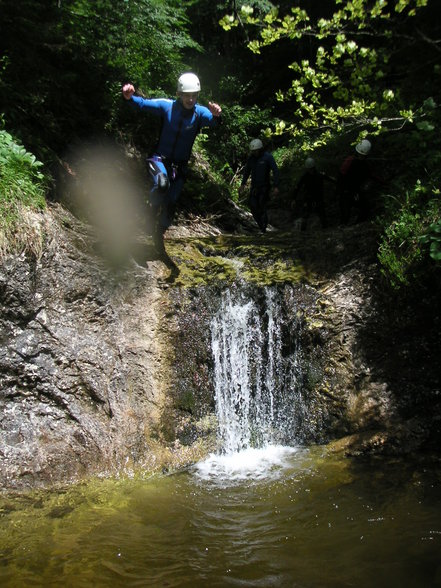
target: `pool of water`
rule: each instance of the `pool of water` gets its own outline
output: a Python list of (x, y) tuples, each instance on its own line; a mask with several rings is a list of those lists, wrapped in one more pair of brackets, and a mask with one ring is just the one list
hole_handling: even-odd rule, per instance
[(96, 480), (61, 490), (0, 499), (0, 585), (10, 587), (54, 586), (73, 587), (196, 587), (383, 588), (428, 588), (441, 586), (441, 472), (435, 468), (403, 462), (381, 462), (363, 466), (343, 457), (331, 454), (323, 447), (289, 449), (274, 446), (265, 450), (253, 450), (227, 457), (214, 456), (184, 472), (145, 480)]

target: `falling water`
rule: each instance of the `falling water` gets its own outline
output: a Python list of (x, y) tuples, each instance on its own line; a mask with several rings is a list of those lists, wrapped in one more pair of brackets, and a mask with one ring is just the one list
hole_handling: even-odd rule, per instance
[(215, 369), (215, 393), (221, 449), (225, 455), (251, 448), (261, 448), (276, 444), (292, 444), (300, 440), (295, 438), (300, 429), (305, 410), (301, 392), (302, 377), (299, 358), (299, 339), (294, 336), (297, 328), (294, 317), (291, 326), (291, 338), (296, 342), (287, 350), (282, 338), (283, 313), (282, 296), (276, 289), (266, 288), (260, 301), (253, 299), (240, 292), (234, 293), (230, 290), (225, 292), (218, 312), (212, 321), (212, 346)]

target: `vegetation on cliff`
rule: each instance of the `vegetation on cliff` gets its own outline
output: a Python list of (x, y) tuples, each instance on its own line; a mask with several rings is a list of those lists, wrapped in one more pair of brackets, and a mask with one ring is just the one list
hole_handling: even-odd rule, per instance
[(46, 202), (45, 197), (47, 187), (44, 175), (41, 170), (43, 164), (39, 161), (21, 145), (5, 130), (0, 130), (0, 259), (7, 252), (11, 250), (18, 250), (39, 251), (41, 246), (41, 232), (30, 230), (30, 211), (44, 210)]

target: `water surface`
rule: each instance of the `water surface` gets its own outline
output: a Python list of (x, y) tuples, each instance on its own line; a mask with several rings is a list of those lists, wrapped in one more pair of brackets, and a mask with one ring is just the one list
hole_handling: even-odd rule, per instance
[(56, 492), (40, 492), (29, 496), (0, 499), (0, 585), (11, 587), (51, 586), (78, 587), (251, 587), (338, 588), (354, 586), (361, 588), (427, 588), (441, 586), (441, 474), (432, 468), (400, 462), (360, 466), (347, 459), (330, 454), (322, 447), (299, 449), (272, 447), (265, 450), (251, 450), (229, 457), (214, 456), (186, 472), (147, 480), (98, 480)]

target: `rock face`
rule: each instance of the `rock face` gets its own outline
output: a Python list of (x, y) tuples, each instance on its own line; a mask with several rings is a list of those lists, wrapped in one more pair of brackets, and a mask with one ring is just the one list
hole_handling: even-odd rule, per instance
[[(291, 284), (297, 280), (300, 286), (296, 295), (302, 316), (302, 344), (306, 357), (305, 385), (316, 414), (310, 417), (320, 421), (320, 442), (352, 434), (364, 434), (351, 440), (351, 452), (370, 451), (392, 445), (421, 446), (438, 426), (437, 374), (425, 381), (424, 402), (430, 402), (431, 427), (423, 427), (424, 411), (407, 413), (416, 384), (399, 377), (404, 364), (398, 349), (391, 359), (388, 328), (394, 329), (393, 320), (388, 326), (384, 310), (378, 309), (375, 294), (379, 274), (375, 263), (374, 232), (366, 226), (308, 234), (294, 233), (261, 237), (247, 249), (248, 236), (229, 241), (216, 231), (222, 251), (211, 249), (208, 242), (190, 243), (191, 226), (186, 233), (171, 233), (167, 248), (182, 271), (174, 286), (161, 284), (168, 270), (155, 256), (147, 240), (140, 245), (139, 265), (124, 256), (111, 263), (98, 253), (103, 248), (94, 232), (59, 205), (53, 205), (44, 218), (45, 244), (41, 258), (31, 260), (22, 255), (9, 257), (0, 268), (0, 321), (2, 346), (0, 352), (0, 486), (7, 489), (22, 489), (76, 480), (89, 475), (144, 470), (148, 472), (187, 465), (213, 447), (213, 388), (211, 383), (207, 304), (201, 304), (200, 289), (210, 272), (221, 280), (246, 264), (244, 256), (254, 254), (247, 270), (248, 279)], [(410, 354), (408, 343), (401, 349)]]
[(161, 351), (157, 334), (161, 294), (154, 276), (157, 268), (153, 262), (149, 271), (135, 267), (113, 271), (93, 250), (94, 238), (81, 223), (60, 207), (56, 207), (45, 218), (46, 245), (41, 259), (31, 261), (22, 256), (9, 258), (1, 268), (0, 291), (2, 346), (0, 357), (1, 406), (0, 411), (2, 438), (0, 449), (2, 487), (20, 488), (80, 477), (86, 473), (110, 471), (128, 464), (146, 464), (146, 456), (154, 457), (147, 443), (151, 431), (157, 426), (162, 399), (161, 380), (156, 373), (160, 363)]

